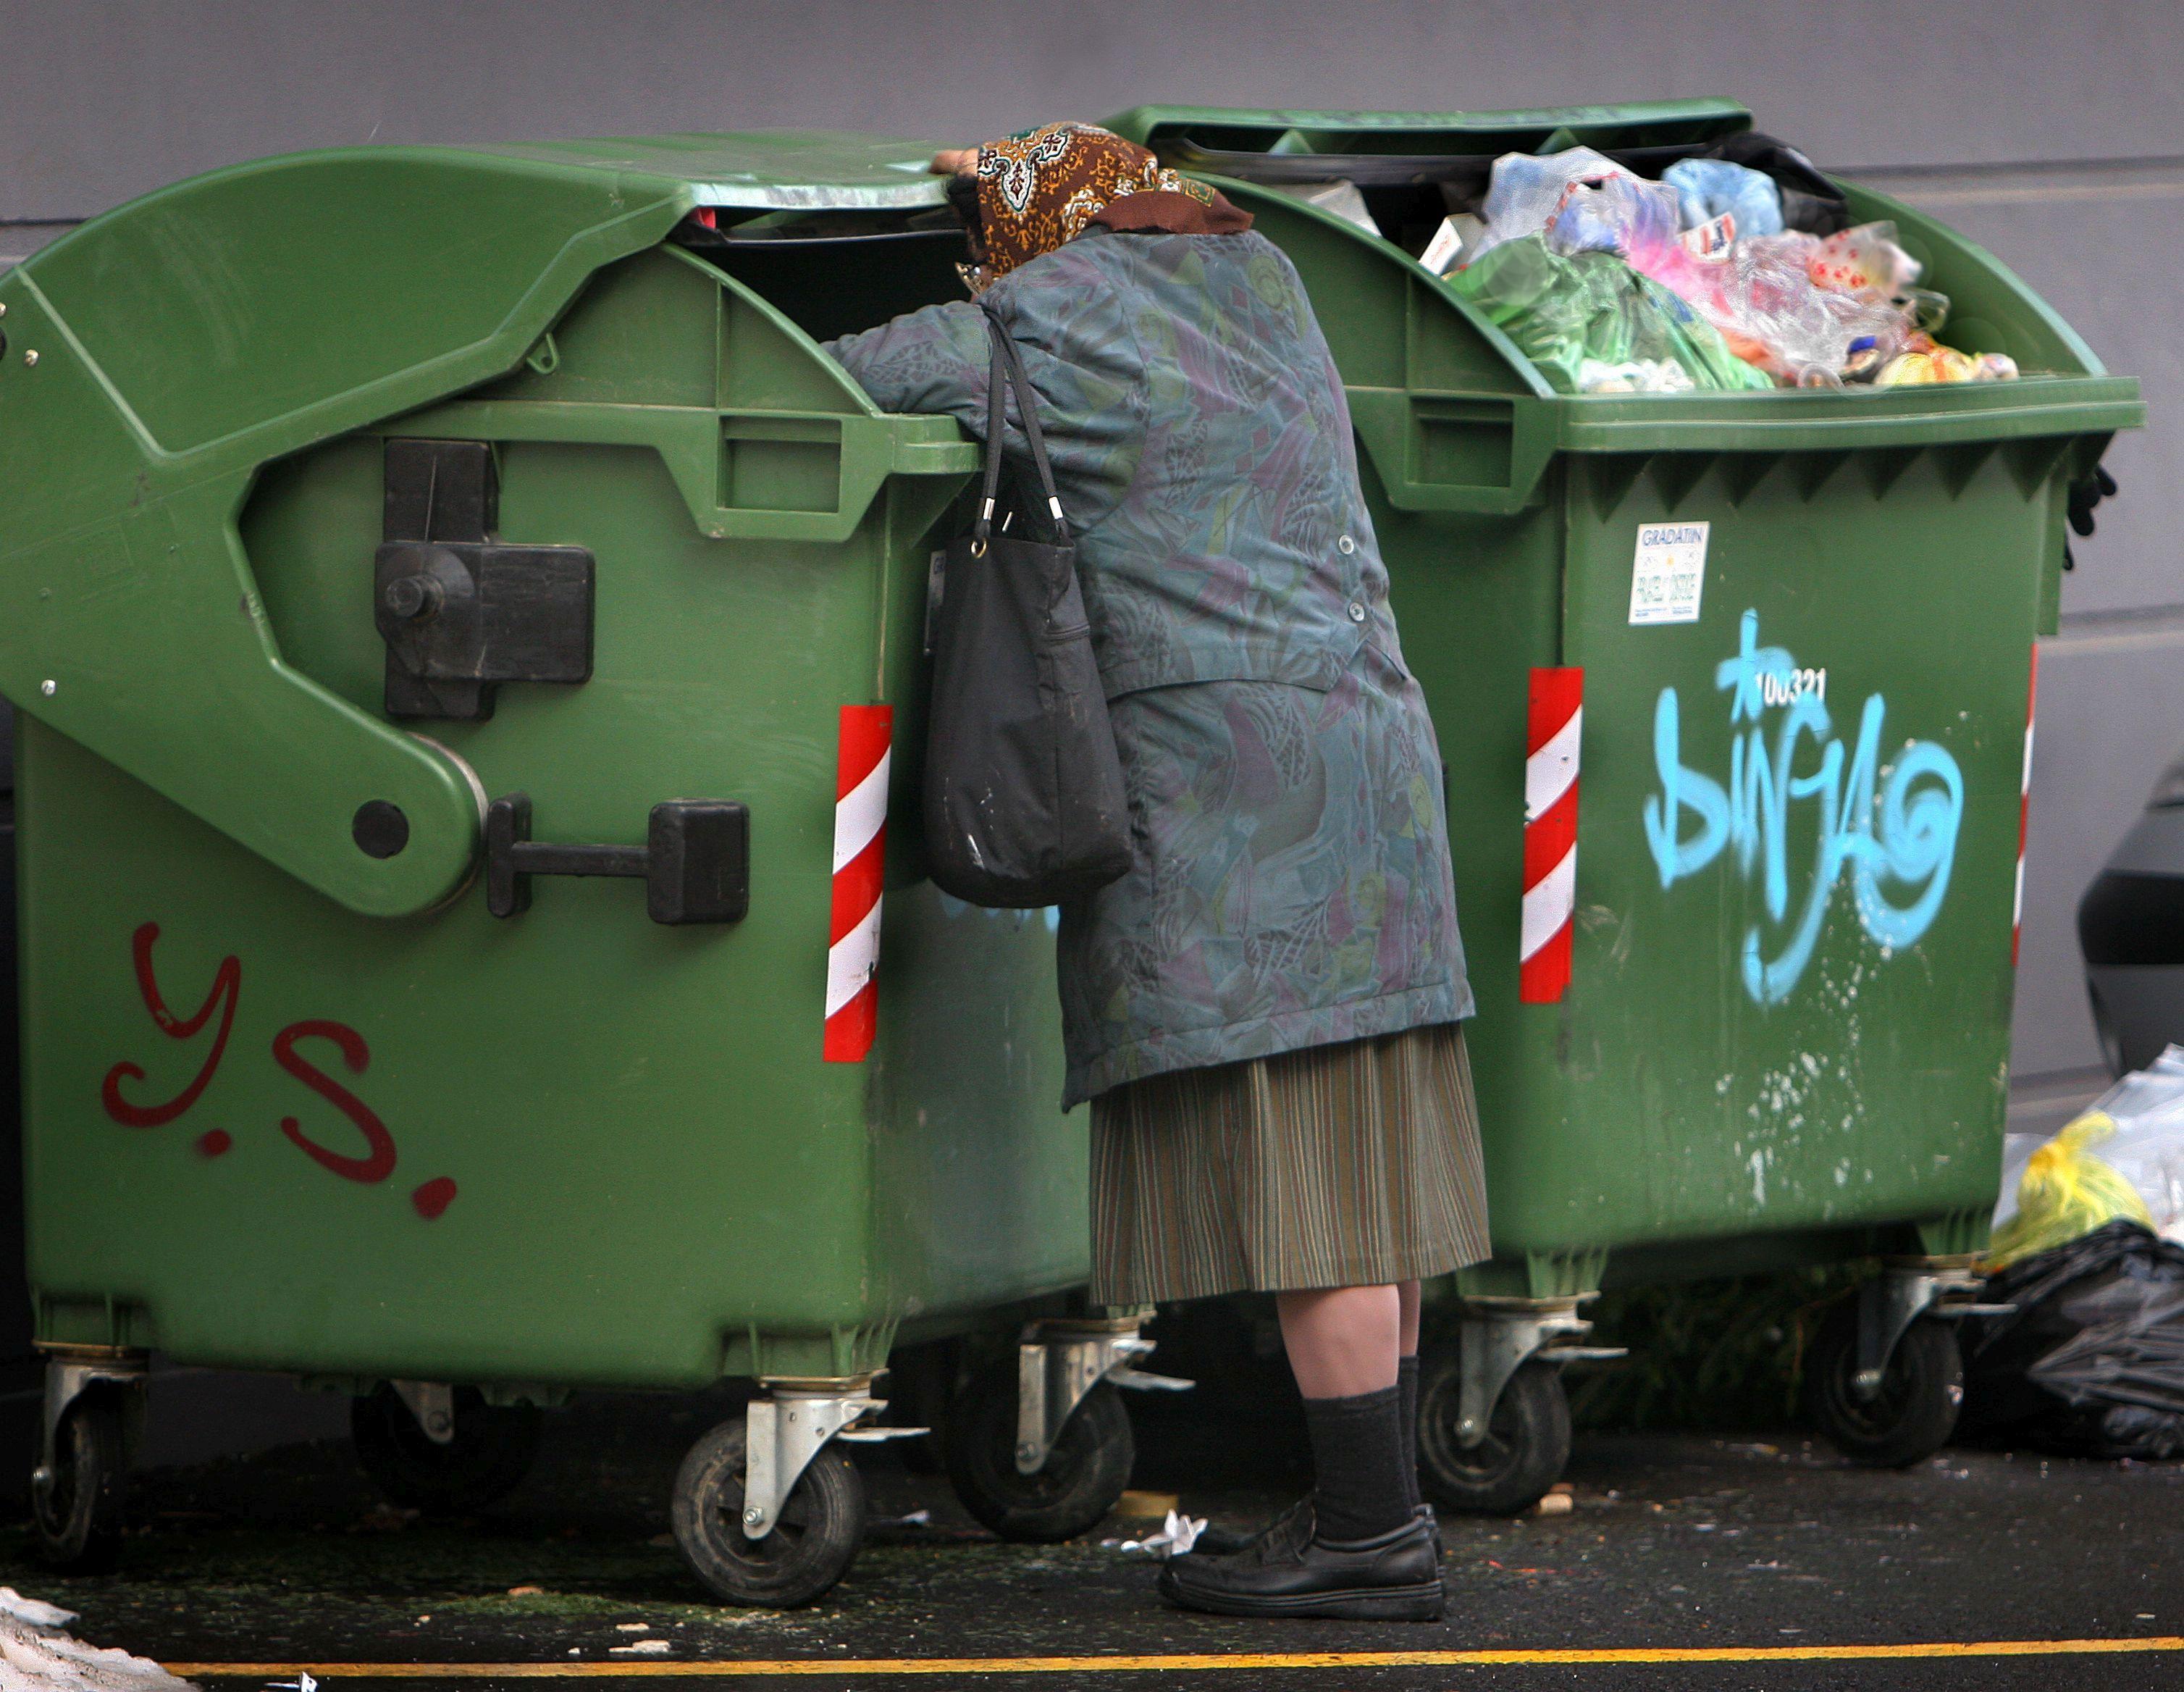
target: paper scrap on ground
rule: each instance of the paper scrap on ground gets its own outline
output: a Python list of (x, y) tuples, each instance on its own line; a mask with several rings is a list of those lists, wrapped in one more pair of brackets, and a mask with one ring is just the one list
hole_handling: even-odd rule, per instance
[(649, 1638), (627, 1645), (610, 1647), (610, 1654), (631, 1655), (664, 1655), (671, 1650), (671, 1642), (666, 1639)]
[(0, 1603), (0, 1692), (181, 1692), (188, 1686), (157, 1664), (120, 1650), (97, 1648), (77, 1640), (59, 1630), (59, 1622), (42, 1625), (30, 1617), (48, 1614), (74, 1622), (75, 1615), (36, 1600), (23, 1598), (10, 1589), (3, 1589), (7, 1600)]
[(1141, 1540), (1129, 1539), (1121, 1540), (1118, 1549), (1126, 1552), (1146, 1551), (1162, 1556), (1188, 1555), (1208, 1524), (1206, 1519), (1190, 1517), (1171, 1509), (1161, 1532)]
[(43, 1630), (66, 1629), (80, 1619), (78, 1613), (39, 1600), (19, 1594), (13, 1587), (0, 1586), (0, 1617), (25, 1622), (35, 1628)]

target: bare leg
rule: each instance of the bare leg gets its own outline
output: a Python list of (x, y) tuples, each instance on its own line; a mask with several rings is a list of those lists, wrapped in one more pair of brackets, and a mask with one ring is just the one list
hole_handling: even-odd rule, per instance
[(1418, 1351), (1420, 1332), (1421, 1287), (1419, 1281), (1413, 1280), (1397, 1284), (1396, 1290), (1400, 1303), (1399, 1354), (1403, 1357), (1414, 1357)]
[(1390, 1285), (1279, 1293), (1276, 1299), (1285, 1346), (1301, 1395), (1307, 1399), (1347, 1398), (1381, 1391), (1396, 1384), (1402, 1310), (1399, 1288)]

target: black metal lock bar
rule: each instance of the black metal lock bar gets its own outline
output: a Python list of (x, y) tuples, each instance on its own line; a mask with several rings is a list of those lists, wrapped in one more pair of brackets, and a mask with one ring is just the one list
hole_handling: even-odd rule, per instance
[(497, 685), (509, 682), (581, 684), (593, 673), (595, 560), (581, 547), (510, 544), (493, 538), (499, 522), (499, 478), (492, 447), (485, 442), (395, 438), (385, 442), (383, 543), (376, 554), (372, 589), (375, 623), (387, 647), (384, 708), (390, 717), (482, 721), (493, 716)]
[(515, 793), (493, 801), (488, 808), (485, 827), (487, 906), (495, 917), (507, 918), (529, 908), (532, 875), (642, 878), (648, 885), (647, 910), (653, 921), (671, 926), (741, 921), (749, 910), (749, 809), (739, 801), (674, 800), (651, 807), (646, 846), (535, 842), (531, 840), (532, 809), (528, 795)]

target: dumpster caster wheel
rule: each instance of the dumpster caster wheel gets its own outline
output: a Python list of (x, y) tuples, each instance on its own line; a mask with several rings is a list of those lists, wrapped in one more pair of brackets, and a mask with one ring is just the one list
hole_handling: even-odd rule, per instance
[(671, 1505), (673, 1533), (687, 1565), (705, 1587), (725, 1602), (755, 1607), (788, 1608), (808, 1603), (830, 1589), (849, 1569), (861, 1543), (866, 1525), (866, 1500), (863, 1480), (845, 1451), (831, 1444), (821, 1448), (788, 1494), (772, 1532), (755, 1541), (744, 1536), (742, 1525), (747, 1463), (747, 1423), (740, 1417), (716, 1427), (693, 1447), (678, 1471)]
[(1511, 1515), (1529, 1508), (1559, 1478), (1568, 1460), (1572, 1435), (1568, 1403), (1557, 1366), (1535, 1360), (1518, 1367), (1494, 1404), (1484, 1440), (1468, 1448), (1458, 1438), (1462, 1371), (1459, 1349), (1446, 1345), (1429, 1354), (1419, 1388), (1418, 1442), (1422, 1490), (1438, 1506), (1462, 1514)]
[(1104, 1381), (1094, 1386), (1063, 1425), (1041, 1470), (1028, 1476), (1016, 1469), (1018, 1374), (1013, 1356), (1004, 1365), (980, 1375), (952, 1402), (947, 1419), (946, 1464), (954, 1490), (970, 1513), (995, 1533), (1011, 1540), (1051, 1544), (1072, 1538), (1098, 1523), (1113, 1509), (1127, 1487), (1134, 1460), (1134, 1433), (1118, 1390)]
[(1931, 1455), (1947, 1443), (1955, 1427), (1963, 1397), (1963, 1362), (1955, 1332), (1942, 1320), (1928, 1317), (1914, 1321), (1897, 1343), (1876, 1393), (1864, 1397), (1856, 1391), (1859, 1314), (1854, 1303), (1836, 1309), (1822, 1327), (1807, 1365), (1805, 1391), (1808, 1411), (1822, 1432), (1851, 1460), (1869, 1467), (1903, 1467)]
[(543, 1414), (535, 1404), (489, 1405), (475, 1388), (454, 1390), (454, 1438), (445, 1444), (432, 1441), (393, 1388), (386, 1386), (352, 1401), (352, 1437), (361, 1465), (390, 1504), (432, 1515), (463, 1515), (480, 1511), (510, 1494), (527, 1473), (537, 1456), (543, 1430)]
[(38, 1556), (46, 1567), (70, 1574), (110, 1572), (118, 1560), (125, 1519), (127, 1472), (121, 1403), (111, 1392), (92, 1392), (82, 1396), (70, 1408), (56, 1432), (52, 1472), (33, 1476), (31, 1492)]

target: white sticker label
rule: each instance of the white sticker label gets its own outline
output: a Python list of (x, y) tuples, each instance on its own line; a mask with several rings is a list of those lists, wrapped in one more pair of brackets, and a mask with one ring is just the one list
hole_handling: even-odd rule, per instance
[(1708, 539), (1709, 523), (1702, 522), (1642, 525), (1638, 528), (1628, 623), (1634, 626), (1696, 623), (1699, 621)]

